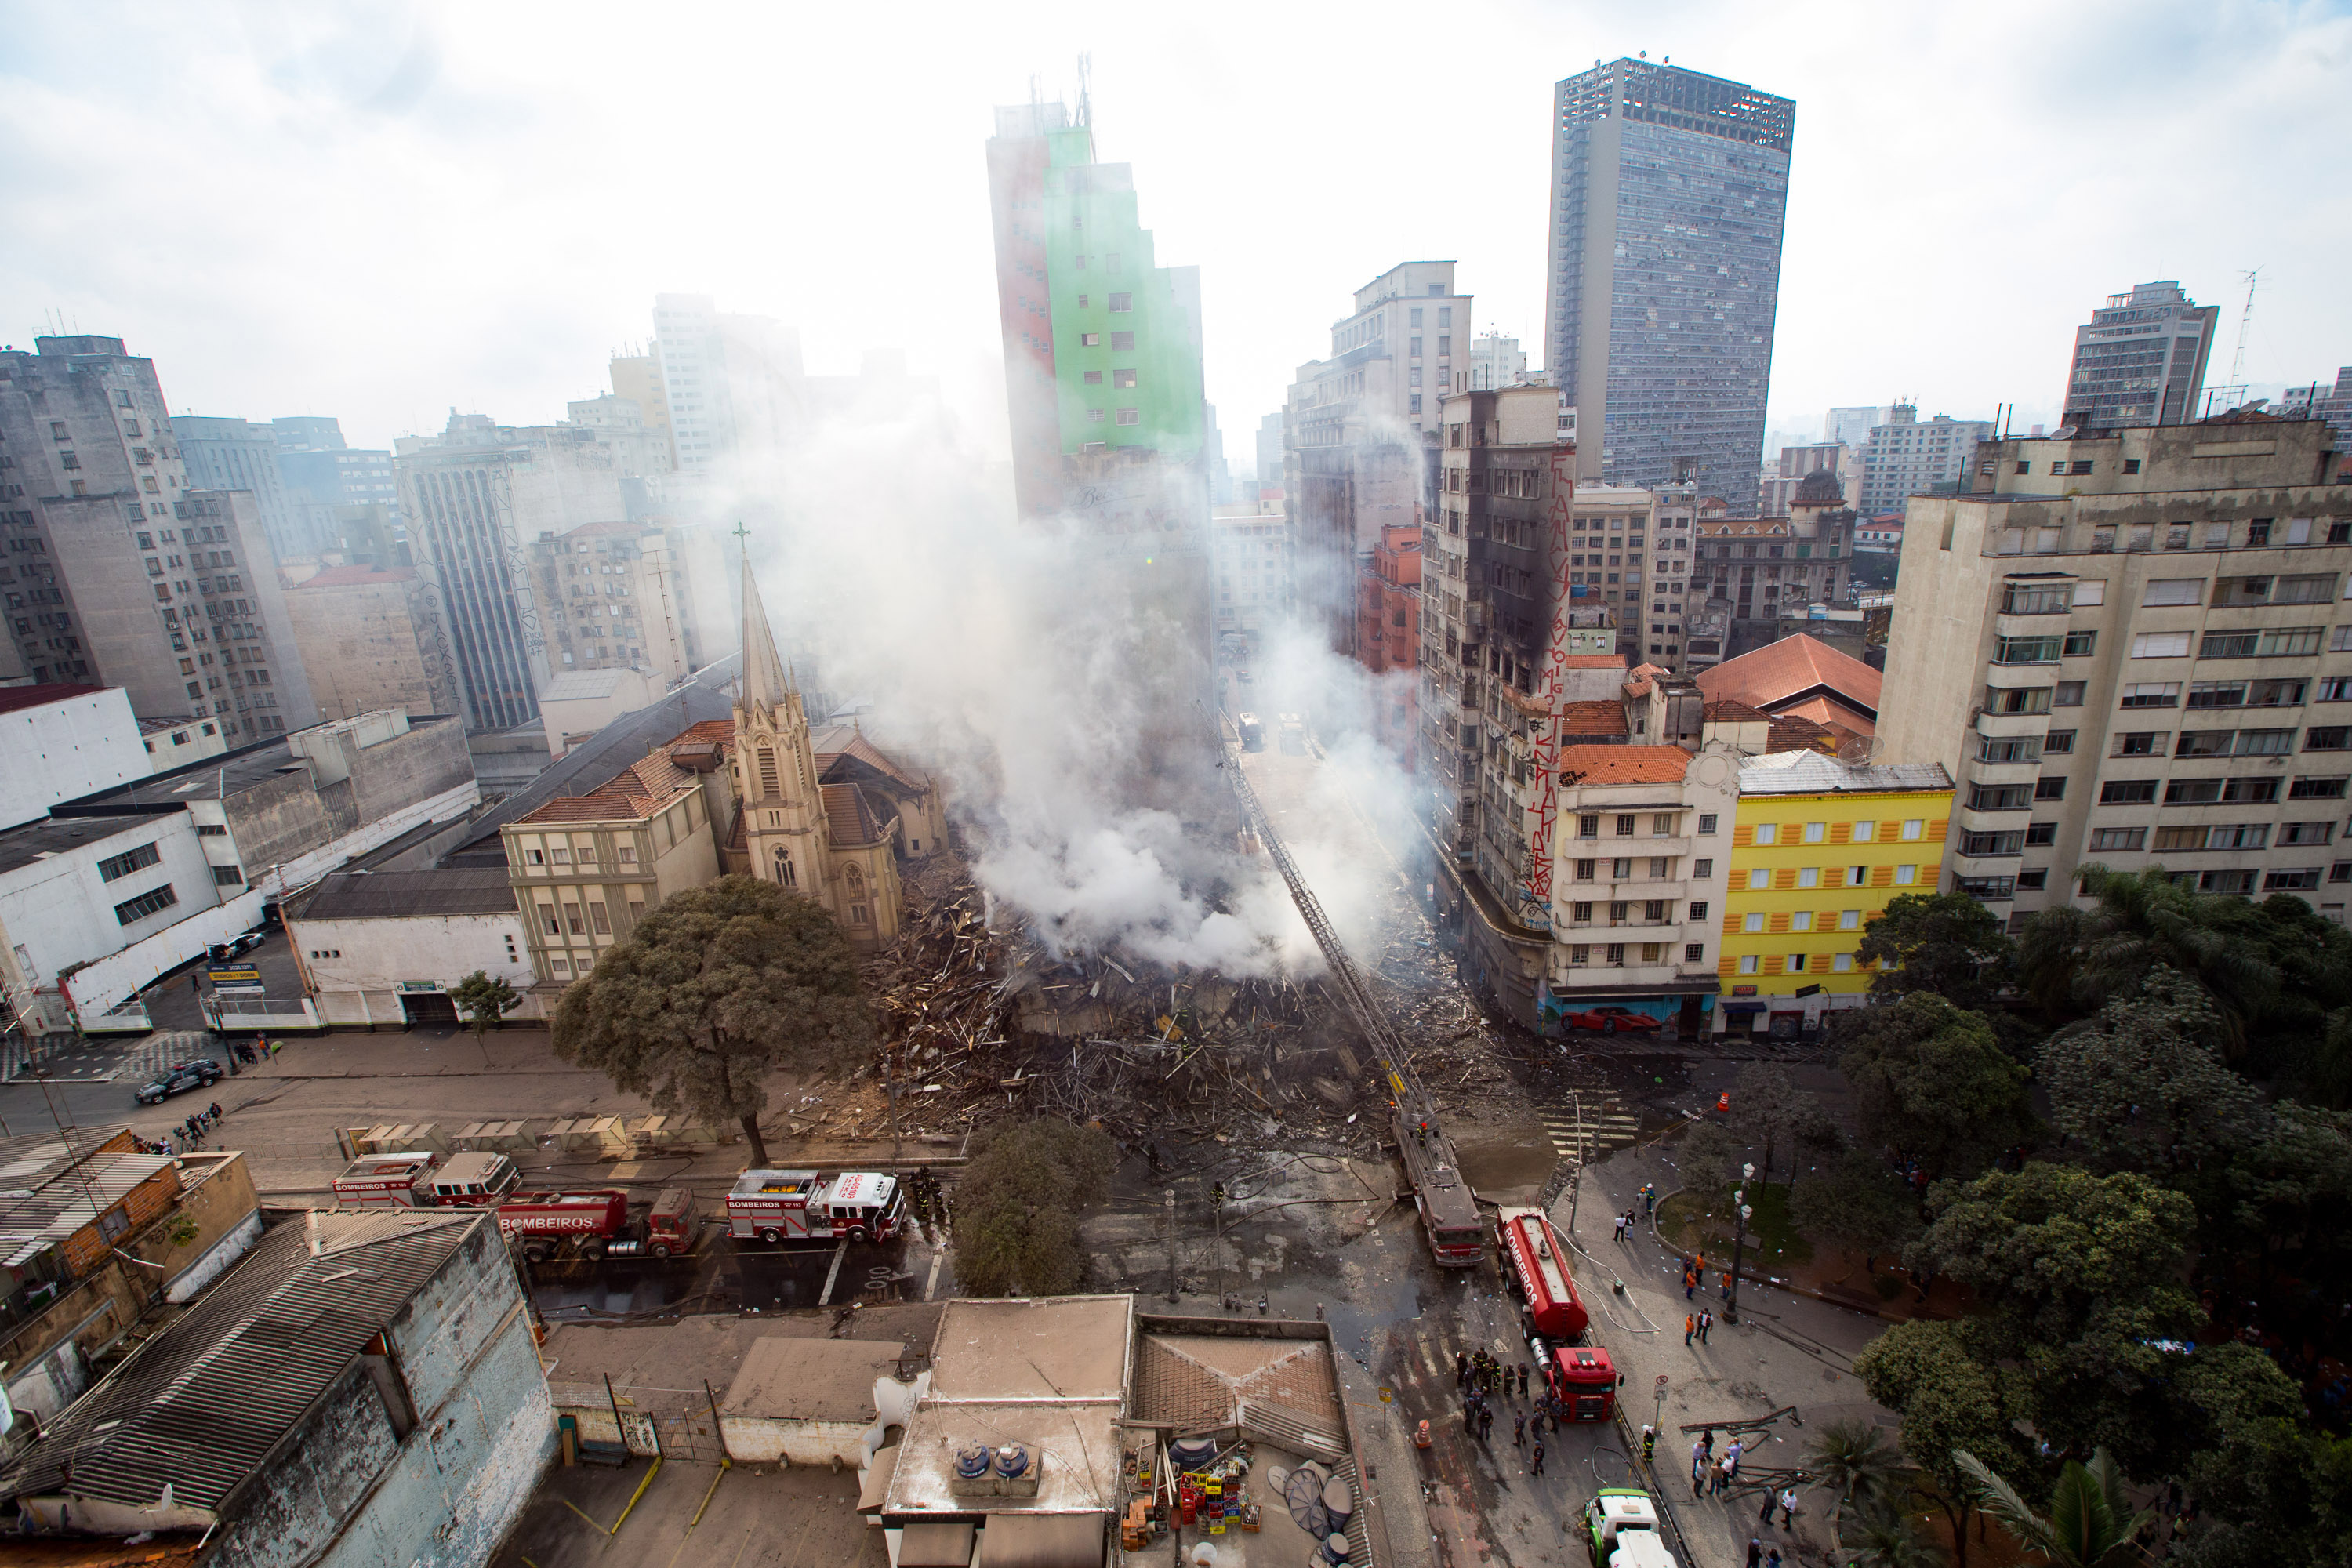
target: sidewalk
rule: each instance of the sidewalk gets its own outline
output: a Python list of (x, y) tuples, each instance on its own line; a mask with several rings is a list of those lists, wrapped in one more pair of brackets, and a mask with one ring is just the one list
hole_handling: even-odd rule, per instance
[[(1577, 1208), (1575, 1277), (1593, 1318), (1593, 1339), (1607, 1348), (1625, 1378), (1621, 1398), (1633, 1429), (1654, 1421), (1660, 1427), (1655, 1471), (1663, 1500), (1675, 1511), (1699, 1561), (1692, 1568), (1742, 1562), (1751, 1535), (1789, 1552), (1792, 1534), (1826, 1552), (1834, 1491), (1802, 1488), (1794, 1530), (1758, 1525), (1759, 1495), (1745, 1493), (1694, 1501), (1688, 1485), (1692, 1425), (1717, 1423), (1717, 1456), (1728, 1446), (1721, 1424), (1756, 1419), (1788, 1405), (1796, 1409), (1775, 1423), (1742, 1464), (1750, 1472), (1797, 1468), (1813, 1436), (1832, 1420), (1852, 1417), (1893, 1426), (1894, 1416), (1871, 1402), (1851, 1373), (1853, 1358), (1885, 1327), (1877, 1318), (1750, 1281), (1741, 1283), (1738, 1325), (1725, 1323), (1719, 1291), (1685, 1301), (1681, 1282), (1682, 1260), (1644, 1224), (1622, 1244), (1612, 1240), (1612, 1214), (1640, 1207), (1637, 1190), (1647, 1182), (1665, 1192), (1681, 1184), (1668, 1157), (1654, 1144), (1620, 1152), (1584, 1169)], [(1682, 1343), (1684, 1317), (1704, 1306), (1717, 1313), (1708, 1343)], [(1565, 1195), (1552, 1205), (1553, 1221), (1567, 1234), (1570, 1201)]]

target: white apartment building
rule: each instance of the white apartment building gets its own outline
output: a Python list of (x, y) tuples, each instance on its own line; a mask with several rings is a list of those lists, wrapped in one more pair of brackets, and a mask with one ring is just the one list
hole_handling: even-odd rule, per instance
[(1519, 384), (1527, 374), (1528, 355), (1520, 348), (1518, 339), (1491, 332), (1472, 338), (1466, 360), (1466, 376), (1462, 390), (1491, 390)]
[(1940, 414), (1927, 422), (1918, 421), (1914, 405), (1894, 405), (1886, 421), (1873, 428), (1862, 451), (1860, 497), (1847, 499), (1864, 517), (1901, 510), (1908, 496), (1930, 493), (1939, 486), (1961, 489), (1977, 444), (1992, 437), (1991, 421), (1956, 420)]
[(1958, 782), (1948, 890), (1969, 893), (2017, 921), (2067, 899), (2077, 866), (2093, 861), (2126, 872), (2155, 864), (2208, 891), (2254, 896), (2294, 892), (2339, 921), (2352, 883), (2352, 852), (2343, 847), (2352, 761), (2352, 468), (2322, 422), (2253, 420), (2125, 429), (2078, 440), (2014, 438), (1981, 447), (1967, 495), (1913, 498), (1907, 510), (1878, 736), (1886, 763), (1941, 763)]
[[(1216, 630), (1221, 662), (1246, 668), (1259, 654), (1265, 634), (1288, 618), (1293, 603), (1294, 584), (1290, 525), (1279, 501), (1255, 501), (1221, 507), (1212, 521)], [(1235, 698), (1237, 707), (1250, 706)]]

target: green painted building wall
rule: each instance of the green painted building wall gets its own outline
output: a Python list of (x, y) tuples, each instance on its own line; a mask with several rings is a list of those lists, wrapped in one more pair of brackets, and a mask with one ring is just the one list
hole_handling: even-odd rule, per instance
[(1095, 163), (1090, 130), (1084, 126), (1051, 132), (1044, 202), (1049, 294), (1062, 450), (1066, 456), (1094, 446), (1144, 447), (1189, 459), (1201, 454), (1205, 437), (1205, 393), (1198, 321), (1174, 271), (1155, 266), (1152, 232), (1140, 226), (1129, 165)]

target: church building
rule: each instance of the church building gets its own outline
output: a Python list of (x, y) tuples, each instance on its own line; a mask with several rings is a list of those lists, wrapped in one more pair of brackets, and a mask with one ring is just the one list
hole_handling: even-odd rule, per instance
[[(896, 793), (821, 765), (799, 689), (779, 655), (746, 555), (742, 593), (742, 676), (733, 712), (736, 816), (723, 847), (725, 870), (756, 875), (826, 905), (855, 944), (868, 949), (892, 939), (900, 928), (901, 889), (897, 862), (904, 811)], [(870, 770), (901, 789), (918, 783), (859, 738), (859, 750), (882, 765)], [(917, 816), (927, 823), (938, 819), (937, 789), (925, 784), (918, 786)]]

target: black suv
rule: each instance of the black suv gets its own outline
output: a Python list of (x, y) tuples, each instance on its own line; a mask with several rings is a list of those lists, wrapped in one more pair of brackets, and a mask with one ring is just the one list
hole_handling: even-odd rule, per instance
[(155, 1079), (139, 1088), (135, 1097), (141, 1104), (159, 1104), (175, 1094), (213, 1085), (224, 1076), (222, 1068), (210, 1058), (200, 1058), (173, 1065)]

